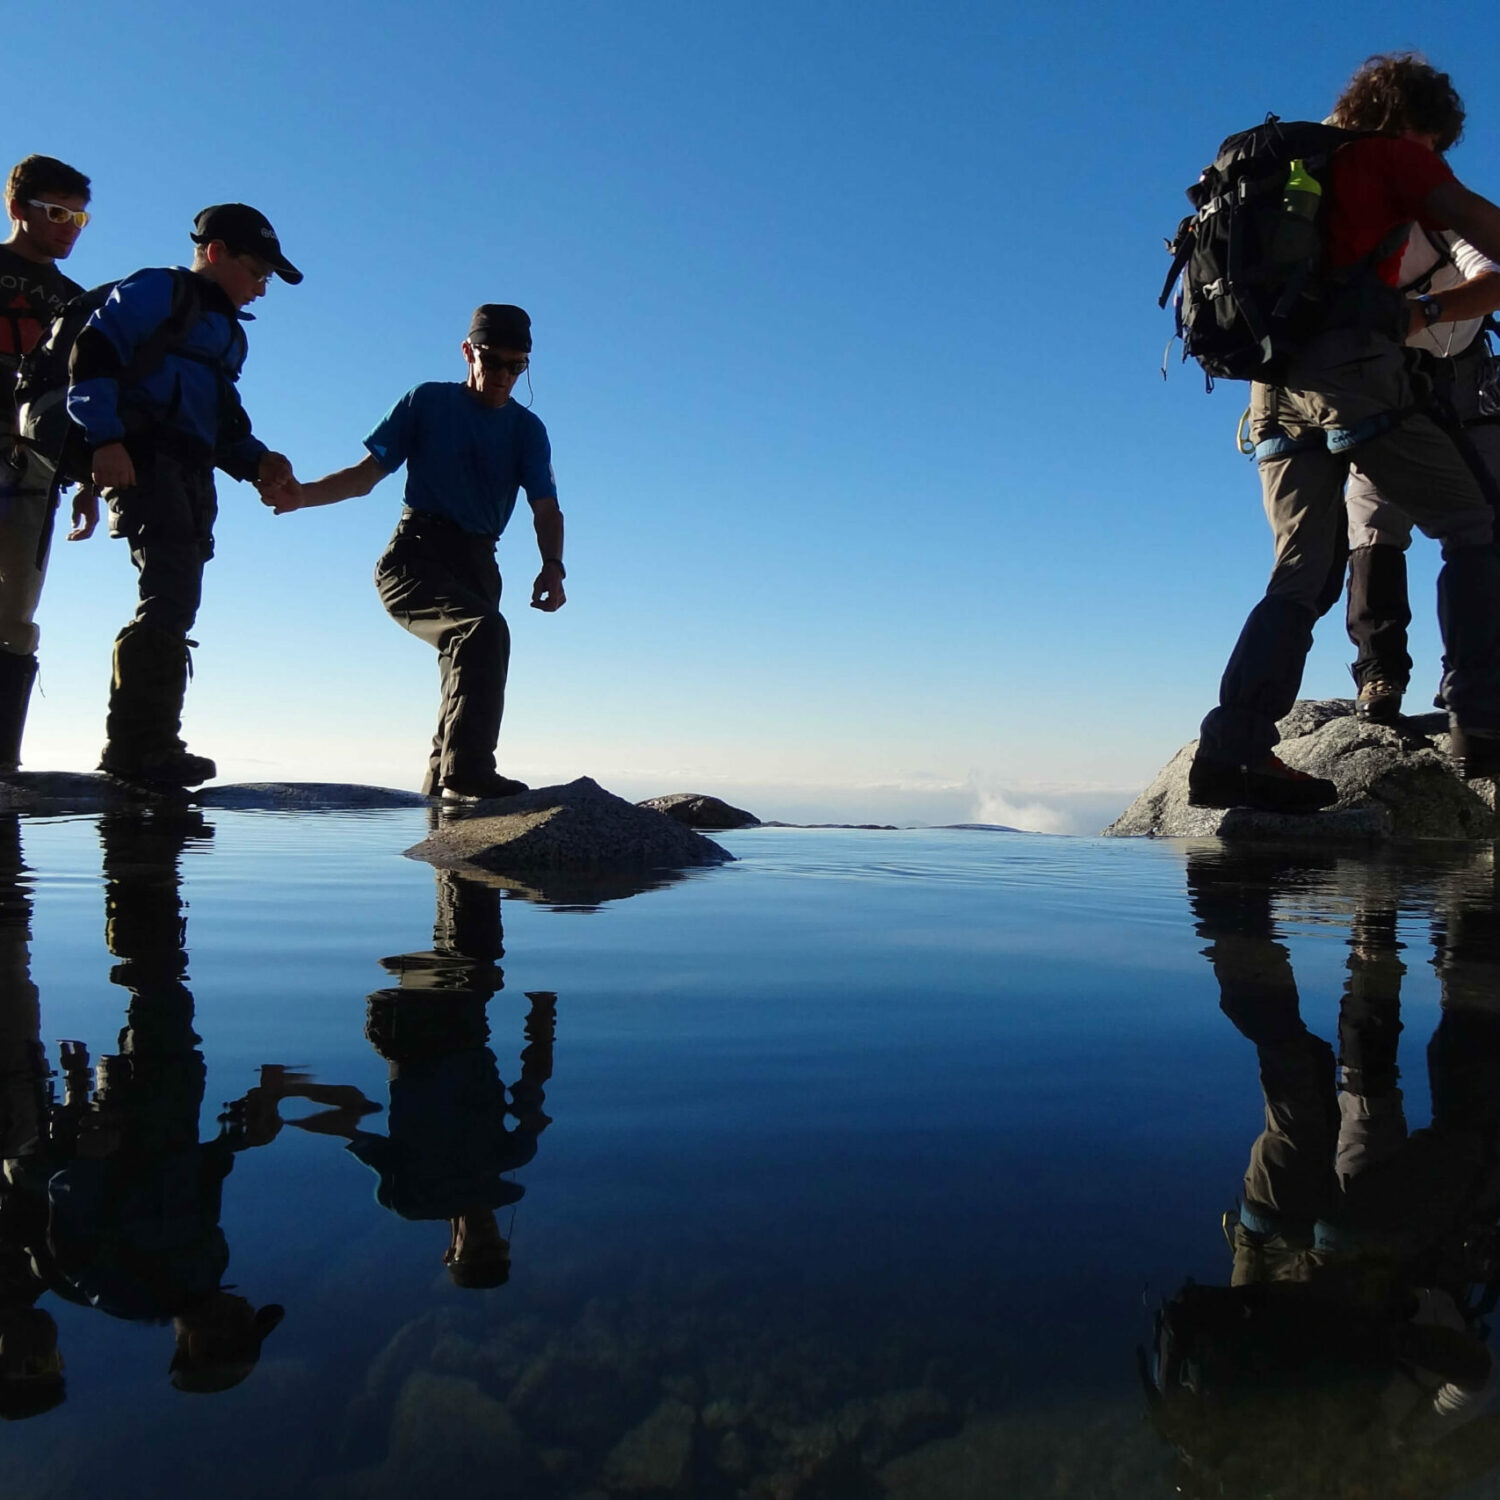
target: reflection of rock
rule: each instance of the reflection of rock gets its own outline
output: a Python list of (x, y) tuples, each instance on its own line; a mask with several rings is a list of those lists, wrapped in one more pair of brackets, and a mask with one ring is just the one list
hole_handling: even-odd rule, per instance
[(664, 1401), (641, 1423), (622, 1438), (606, 1457), (601, 1476), (605, 1488), (625, 1495), (646, 1494), (676, 1494), (683, 1491), (690, 1474), (696, 1418), (695, 1410), (683, 1401), (670, 1398)]
[(699, 829), (725, 830), (759, 826), (760, 820), (752, 814), (707, 794), (680, 793), (646, 799), (635, 805), (661, 812), (686, 826)]
[(476, 867), (500, 872), (529, 874), (534, 871), (646, 871), (712, 865), (733, 859), (718, 845), (657, 812), (631, 805), (585, 777), (563, 786), (538, 789), (484, 805), (495, 812), (445, 818), (432, 837), (405, 852), (442, 868), (464, 870)]
[(1336, 807), (1314, 815), (1288, 816), (1244, 809), (1220, 810), (1190, 808), (1187, 804), (1187, 774), (1196, 742), (1185, 746), (1120, 818), (1103, 831), (1106, 836), (1290, 838), (1377, 840), (1400, 838), (1488, 839), (1500, 835), (1493, 786), (1485, 781), (1466, 785), (1458, 779), (1446, 754), (1448, 743), (1446, 716), (1433, 714), (1405, 720), (1396, 728), (1360, 722), (1348, 700), (1300, 701), (1279, 726), (1283, 739), (1276, 752), (1290, 767), (1335, 781), (1341, 796)]
[(493, 886), (515, 898), (558, 908), (586, 909), (674, 885), (688, 877), (673, 870), (630, 871), (624, 870), (579, 871), (563, 870), (527, 871), (523, 877), (467, 867), (461, 878)]

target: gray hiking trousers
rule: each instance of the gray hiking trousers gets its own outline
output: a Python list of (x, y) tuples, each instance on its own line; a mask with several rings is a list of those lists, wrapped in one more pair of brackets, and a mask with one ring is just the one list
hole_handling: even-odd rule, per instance
[(27, 657), (36, 654), (39, 633), (34, 621), (44, 583), (54, 509), (50, 494), (52, 469), (38, 454), (23, 450), (12, 461), (0, 454), (0, 651)]
[(1492, 547), (1493, 514), (1470, 469), (1450, 438), (1421, 407), (1428, 397), (1425, 383), (1401, 345), (1371, 332), (1341, 329), (1314, 340), (1290, 369), (1286, 385), (1252, 387), (1251, 434), (1256, 443), (1265, 510), (1274, 535), (1275, 559), (1266, 594), (1247, 619), (1221, 682), (1220, 702), (1203, 722), (1199, 751), (1206, 758), (1243, 765), (1261, 762), (1279, 740), (1275, 725), (1296, 700), (1315, 621), (1340, 598), (1348, 547), (1344, 490), (1354, 461), (1387, 500), (1442, 547), (1445, 564), (1439, 579), (1439, 613), (1448, 665), (1443, 688), (1451, 711), (1467, 729), (1500, 731), (1500, 558)]
[(443, 517), (407, 509), (376, 569), (375, 582), (383, 605), (394, 620), (438, 651), (441, 686), (441, 709), (422, 791), (437, 796), (445, 783), (482, 778), (495, 774), (495, 749), (503, 714), (510, 645), (508, 626), (499, 609), (502, 581), (495, 557), (496, 538), (469, 533)]

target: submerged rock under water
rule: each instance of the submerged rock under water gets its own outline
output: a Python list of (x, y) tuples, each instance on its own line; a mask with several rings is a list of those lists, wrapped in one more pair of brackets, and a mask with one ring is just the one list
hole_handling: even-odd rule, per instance
[(1315, 814), (1287, 815), (1240, 808), (1225, 810), (1193, 808), (1187, 804), (1188, 772), (1198, 741), (1184, 746), (1129, 808), (1101, 833), (1108, 837), (1203, 837), (1380, 841), (1403, 839), (1489, 839), (1500, 836), (1493, 783), (1460, 781), (1449, 757), (1448, 721), (1444, 713), (1406, 718), (1389, 727), (1356, 718), (1352, 700), (1300, 700), (1278, 726), (1281, 736), (1276, 755), (1295, 769), (1334, 781), (1341, 793), (1336, 806)]

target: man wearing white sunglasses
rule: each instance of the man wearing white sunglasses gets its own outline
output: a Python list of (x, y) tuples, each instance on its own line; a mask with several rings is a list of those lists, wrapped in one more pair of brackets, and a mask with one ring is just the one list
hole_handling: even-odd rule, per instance
[[(48, 156), (30, 155), (9, 172), (5, 196), (12, 232), (0, 246), (0, 774), (16, 771), (31, 689), (37, 673), (38, 631), (34, 621), (45, 574), (53, 516), (52, 468), (39, 453), (16, 445), (15, 376), (20, 359), (32, 349), (61, 309), (83, 289), (59, 270), (56, 262), (67, 259), (89, 218), (90, 180), (71, 166)], [(72, 540), (92, 534), (98, 519), (97, 497), (92, 487), (74, 493)]]

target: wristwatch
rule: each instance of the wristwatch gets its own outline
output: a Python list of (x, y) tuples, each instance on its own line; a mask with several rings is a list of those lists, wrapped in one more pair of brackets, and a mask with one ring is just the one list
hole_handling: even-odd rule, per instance
[(1438, 321), (1442, 311), (1441, 304), (1438, 298), (1429, 294), (1425, 294), (1416, 299), (1418, 304), (1422, 311), (1426, 326), (1430, 327)]

